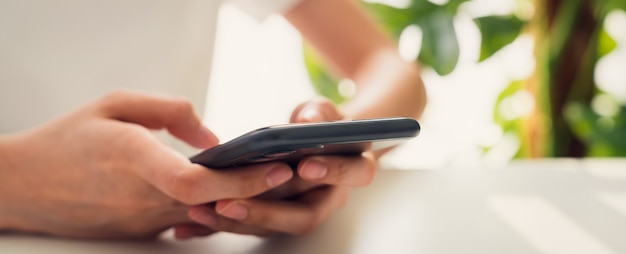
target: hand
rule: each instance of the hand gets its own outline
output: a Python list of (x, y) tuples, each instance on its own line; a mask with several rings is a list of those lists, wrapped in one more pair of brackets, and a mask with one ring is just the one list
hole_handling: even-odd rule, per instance
[[(359, 156), (350, 157), (342, 156), (311, 156), (304, 159), (299, 163), (297, 170), (298, 175), (287, 183), (254, 198), (220, 200), (216, 204), (192, 206), (188, 215), (195, 221), (209, 228), (213, 231), (226, 231), (244, 234), (267, 235), (278, 233), (301, 234), (309, 232), (315, 228), (346, 202), (351, 187), (368, 185), (373, 179), (376, 171), (376, 161), (372, 152), (366, 152)], [(340, 120), (344, 118), (334, 104), (324, 99), (318, 99), (299, 105), (292, 114), (290, 122), (308, 122)], [(178, 226), (176, 230), (178, 238), (185, 238), (201, 235), (208, 232), (206, 228), (195, 226)]]
[(182, 99), (127, 91), (118, 91), (109, 94), (64, 117), (33, 130), (0, 138), (0, 230), (8, 230), (70, 237), (93, 238), (141, 238), (155, 236), (171, 226), (192, 223), (187, 215), (188, 205), (195, 205), (226, 199), (243, 199), (257, 195), (290, 179), (294, 173), (287, 165), (280, 163), (267, 163), (229, 171), (213, 171), (192, 163), (185, 157), (161, 143), (149, 129), (166, 129), (174, 136), (198, 148), (208, 148), (216, 145), (218, 140), (201, 122), (194, 112), (190, 103)]

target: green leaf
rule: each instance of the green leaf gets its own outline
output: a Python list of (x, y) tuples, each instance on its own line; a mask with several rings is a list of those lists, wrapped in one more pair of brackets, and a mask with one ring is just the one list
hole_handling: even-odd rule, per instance
[(506, 116), (501, 115), (502, 102), (506, 99), (517, 93), (525, 88), (523, 81), (512, 81), (504, 90), (500, 92), (496, 101), (494, 109), (494, 118), (495, 122), (499, 124), (504, 130), (509, 130), (510, 120), (507, 120)]
[(447, 8), (444, 6), (437, 5), (428, 0), (412, 0), (412, 2), (408, 9), (415, 20), (428, 15), (436, 11)]
[(405, 9), (400, 9), (383, 4), (375, 3), (364, 3), (365, 8), (384, 29), (397, 39), (400, 35), (404, 28), (408, 26), (413, 23), (414, 18), (409, 10)]
[(603, 27), (600, 31), (598, 39), (598, 58), (600, 58), (607, 55), (611, 52), (617, 47), (617, 43), (607, 32)]
[(607, 6), (609, 9), (610, 10), (616, 9), (620, 9), (624, 11), (626, 11), (626, 0), (608, 0)]
[(595, 10), (597, 14), (598, 19), (602, 20), (603, 19), (611, 12), (617, 10), (619, 10), (626, 11), (626, 0), (597, 0), (593, 1), (594, 6), (593, 7)]
[(515, 40), (521, 32), (524, 22), (512, 15), (510, 16), (489, 16), (476, 18), (474, 21), (478, 27), (481, 33), (481, 48), (479, 61), (481, 62), (487, 59), (493, 55), (498, 51)]
[(619, 114), (611, 118), (600, 116), (593, 111), (590, 106), (582, 103), (571, 103), (566, 107), (565, 116), (568, 124), (570, 128), (578, 138), (579, 137), (589, 148), (588, 156), (600, 157), (615, 156), (626, 156), (626, 127), (626, 107), (622, 106)]
[(391, 33), (395, 38), (399, 38), (403, 30), (410, 25), (418, 23), (422, 18), (443, 7), (434, 4), (426, 0), (413, 0), (411, 4), (408, 8), (397, 8), (384, 4), (363, 2), (365, 8), (385, 30)]
[(520, 118), (511, 119), (509, 116), (502, 115), (503, 107), (506, 107), (503, 102), (519, 92), (525, 90), (525, 82), (521, 80), (513, 81), (503, 90), (502, 90), (497, 99), (493, 112), (494, 120), (502, 129), (505, 133), (514, 135), (520, 143), (520, 146), (515, 156), (517, 158), (522, 158), (530, 156), (527, 152), (531, 146), (530, 141), (524, 135), (525, 130), (524, 127), (524, 119)]
[(446, 5), (446, 9), (447, 9), (449, 14), (452, 15), (456, 15), (458, 12), (459, 7), (464, 3), (470, 1), (468, 0), (449, 0), (449, 1)]
[(594, 131), (593, 123), (598, 117), (585, 105), (581, 103), (570, 103), (566, 108), (565, 113), (565, 117), (570, 127), (575, 134), (580, 138), (587, 143), (593, 139)]
[(421, 19), (418, 24), (422, 30), (422, 45), (418, 59), (422, 63), (432, 67), (440, 75), (446, 75), (452, 72), (455, 68), (459, 58), (459, 46), (453, 21), (453, 17), (448, 14), (444, 9), (440, 9)]
[(408, 8), (403, 9), (377, 3), (364, 3), (365, 7), (383, 27), (388, 32), (397, 38), (401, 35), (405, 28), (411, 25), (418, 25), (422, 31), (422, 46), (418, 60), (425, 66), (431, 66), (439, 75), (446, 75), (453, 71), (458, 61), (459, 55), (459, 47), (453, 22), (453, 18), (459, 5), (468, 0), (456, 0), (448, 2), (446, 5), (437, 5), (427, 0), (413, 0)]
[(317, 93), (329, 99), (335, 103), (340, 104), (346, 100), (338, 91), (338, 81), (323, 65), (322, 61), (318, 55), (313, 48), (306, 44), (305, 43), (303, 52), (305, 65), (314, 88)]

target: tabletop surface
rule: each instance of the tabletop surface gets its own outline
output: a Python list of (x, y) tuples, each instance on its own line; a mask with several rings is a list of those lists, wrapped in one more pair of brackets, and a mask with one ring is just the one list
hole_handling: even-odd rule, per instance
[(282, 236), (263, 238), (222, 233), (206, 238), (182, 242), (174, 241), (168, 232), (160, 240), (148, 242), (120, 242), (75, 240), (7, 234), (0, 235), (0, 253), (240, 253), (299, 253), (496, 253), (583, 253), (587, 254), (626, 253), (626, 159), (588, 160), (563, 159), (559, 160), (519, 161), (498, 169), (477, 167), (403, 171), (395, 170), (381, 170), (372, 186), (354, 190), (348, 204), (312, 233), (305, 236)]

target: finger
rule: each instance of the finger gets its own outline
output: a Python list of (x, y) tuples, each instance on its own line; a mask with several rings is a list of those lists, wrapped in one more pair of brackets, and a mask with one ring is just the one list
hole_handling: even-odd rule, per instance
[(205, 203), (228, 198), (247, 198), (258, 195), (282, 184), (288, 181), (293, 176), (293, 172), (288, 165), (281, 163), (267, 163), (247, 167), (239, 169), (233, 169), (225, 171), (210, 170), (200, 165), (190, 164), (183, 170), (175, 170), (171, 167), (162, 167), (155, 170), (146, 169), (143, 175), (148, 178), (150, 182), (155, 182), (160, 189), (174, 198), (186, 204), (191, 205)]
[(195, 237), (203, 237), (208, 236), (215, 233), (216, 231), (201, 225), (197, 224), (180, 224), (182, 225), (178, 225), (174, 226), (174, 237), (179, 240), (184, 240), (189, 239)]
[(292, 178), (294, 172), (287, 164), (277, 162), (257, 164), (244, 167), (225, 170), (211, 170), (200, 165), (191, 163), (189, 159), (162, 143), (151, 133), (144, 128), (124, 123), (117, 123), (125, 128), (125, 134), (117, 137), (117, 146), (110, 149), (116, 152), (129, 163), (130, 168), (140, 177), (171, 197), (183, 203), (190, 205), (211, 202), (217, 200), (229, 198), (247, 198), (257, 195), (282, 184)]
[(343, 116), (334, 103), (329, 100), (325, 98), (319, 98), (303, 103), (297, 106), (292, 113), (289, 121), (293, 123), (298, 122), (315, 122), (328, 121), (339, 120), (344, 118)]
[(292, 199), (297, 196), (309, 190), (319, 187), (324, 184), (307, 181), (299, 177), (295, 176), (288, 182), (278, 187), (274, 188), (255, 197), (255, 198), (266, 199), (272, 199), (276, 200), (281, 199)]
[(344, 205), (347, 198), (347, 189), (343, 187), (331, 186), (327, 186), (310, 191), (305, 194), (297, 201), (264, 200), (258, 199), (236, 200), (224, 200), (216, 202), (216, 210), (219, 215), (253, 226), (291, 234), (305, 234), (310, 232), (327, 219), (334, 210)]
[(372, 182), (376, 174), (377, 164), (374, 155), (370, 152), (365, 152), (360, 156), (312, 156), (305, 158), (299, 163), (297, 171), (299, 176), (303, 179), (312, 182), (329, 184), (333, 185), (356, 186), (367, 186)]
[(102, 113), (105, 117), (138, 124), (151, 129), (160, 129), (165, 128), (174, 136), (198, 148), (208, 148), (217, 145), (219, 142), (217, 137), (208, 129), (204, 126), (194, 110), (193, 106), (189, 101), (178, 97), (136, 92), (128, 90), (119, 90), (108, 94), (98, 101)]
[(236, 233), (237, 234), (242, 234), (262, 236), (269, 236), (277, 233), (276, 231), (246, 224), (221, 216), (216, 213), (213, 205), (199, 205), (197, 206), (192, 206), (189, 210), (188, 214), (190, 218), (196, 222), (205, 226), (215, 231)]
[(264, 163), (266, 164), (253, 165), (238, 169), (222, 170), (208, 170), (202, 166), (194, 167), (192, 169), (180, 172), (174, 176), (167, 182), (169, 189), (177, 196), (181, 198), (186, 198), (186, 204), (194, 204), (205, 203), (227, 198), (247, 198), (258, 195), (282, 184), (292, 178), (293, 172), (287, 164), (281, 163)]

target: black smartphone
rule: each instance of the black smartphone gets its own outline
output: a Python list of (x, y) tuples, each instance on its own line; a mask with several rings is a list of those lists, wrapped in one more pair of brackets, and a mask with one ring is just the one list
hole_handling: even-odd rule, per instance
[(206, 150), (190, 158), (193, 163), (197, 163), (209, 168), (215, 169), (242, 166), (255, 163), (280, 160), (288, 163), (293, 166), (297, 164), (299, 160), (308, 155), (358, 155), (370, 148), (370, 146), (390, 142), (395, 144), (417, 136), (420, 131), (420, 125), (416, 119), (399, 117), (397, 118), (382, 118), (359, 120), (348, 120), (313, 123), (297, 123), (271, 126), (258, 129), (247, 133), (222, 144)]

